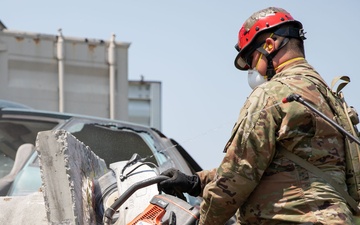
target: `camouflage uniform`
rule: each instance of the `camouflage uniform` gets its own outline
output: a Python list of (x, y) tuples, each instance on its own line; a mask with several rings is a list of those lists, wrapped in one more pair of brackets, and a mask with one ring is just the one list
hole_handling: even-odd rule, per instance
[[(223, 224), (236, 213), (239, 224), (353, 224), (352, 212), (348, 208), (344, 199), (326, 181), (294, 163), (276, 151), (280, 148), (285, 148), (316, 166), (333, 178), (346, 189), (345, 180), (344, 141), (342, 134), (313, 112), (298, 102), (282, 104), (282, 99), (293, 93), (301, 95), (303, 99), (331, 118), (335, 117), (325, 99), (317, 88), (321, 85), (325, 88), (318, 80), (323, 80), (305, 60), (278, 73), (269, 81), (256, 88), (247, 99), (240, 113), (239, 118), (233, 129), (231, 137), (225, 148), (226, 154), (221, 164), (216, 170), (199, 172), (203, 187), (200, 225)], [(306, 76), (310, 74), (318, 78)]]

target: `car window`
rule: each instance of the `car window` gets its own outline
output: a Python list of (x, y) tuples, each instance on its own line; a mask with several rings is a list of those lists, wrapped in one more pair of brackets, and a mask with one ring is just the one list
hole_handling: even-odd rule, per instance
[(22, 144), (26, 143), (30, 143), (35, 145), (36, 138), (39, 131), (50, 130), (59, 123), (54, 122), (44, 121), (24, 120), (16, 119), (4, 119), (4, 118), (0, 120), (0, 178), (8, 174), (11, 170), (14, 163), (15, 158), (17, 150)]

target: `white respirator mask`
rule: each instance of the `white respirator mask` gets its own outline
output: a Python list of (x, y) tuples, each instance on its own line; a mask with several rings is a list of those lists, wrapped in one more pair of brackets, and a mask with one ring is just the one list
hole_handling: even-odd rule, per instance
[(258, 86), (266, 82), (268, 80), (263, 76), (262, 76), (256, 68), (252, 69), (249, 69), (248, 72), (248, 82), (249, 86), (253, 89)]

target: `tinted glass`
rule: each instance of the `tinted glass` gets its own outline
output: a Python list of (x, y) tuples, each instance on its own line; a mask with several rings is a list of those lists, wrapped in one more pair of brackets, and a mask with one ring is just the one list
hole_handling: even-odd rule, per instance
[(57, 125), (57, 123), (45, 121), (22, 120), (8, 119), (1, 119), (0, 122), (0, 178), (8, 174), (11, 170), (15, 159), (16, 153), (20, 145), (27, 143), (35, 144), (37, 134), (39, 131), (50, 130)]

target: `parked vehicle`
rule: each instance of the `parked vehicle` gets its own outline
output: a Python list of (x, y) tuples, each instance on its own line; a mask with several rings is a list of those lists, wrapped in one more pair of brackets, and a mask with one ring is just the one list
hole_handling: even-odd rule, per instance
[[(25, 106), (11, 102), (4, 101), (0, 101), (0, 196), (25, 196), (39, 191), (42, 184), (38, 153), (34, 148), (36, 144), (38, 132), (50, 130), (65, 130), (89, 147), (96, 155), (103, 159), (108, 167), (115, 162), (128, 161), (135, 153), (140, 157), (156, 166), (158, 171), (160, 172), (171, 167), (175, 167), (189, 175), (202, 169), (199, 165), (177, 142), (172, 139), (167, 137), (158, 130), (145, 126), (126, 122), (86, 116), (35, 110)], [(201, 198), (195, 198), (190, 196), (186, 196), (188, 203), (194, 205), (199, 204)]]
[[(69, 132), (86, 145), (97, 155), (105, 161), (107, 165), (116, 162), (130, 159), (135, 152), (142, 157), (147, 157), (162, 170), (172, 167), (178, 168), (182, 171), (190, 174), (202, 169), (197, 162), (175, 141), (167, 137), (158, 130), (145, 126), (114, 120), (61, 113), (40, 111), (32, 109), (23, 105), (4, 101), (0, 101), (0, 195), (25, 195), (38, 190), (41, 184), (40, 173), (38, 165), (38, 159), (36, 151), (32, 151), (30, 155), (17, 155), (17, 150), (23, 145), (27, 143), (35, 146), (36, 137), (39, 131), (61, 129)], [(12, 175), (13, 181), (8, 182), (7, 186), (1, 185), (1, 180), (10, 173), (16, 164), (16, 173)], [(15, 161), (22, 159), (22, 165), (17, 165)], [(34, 178), (30, 180), (25, 178), (30, 176)]]

